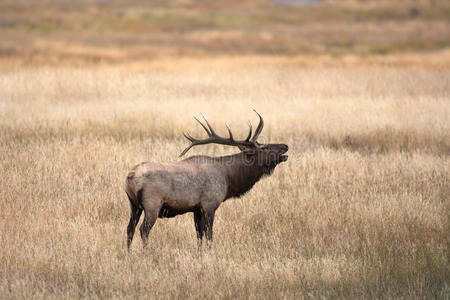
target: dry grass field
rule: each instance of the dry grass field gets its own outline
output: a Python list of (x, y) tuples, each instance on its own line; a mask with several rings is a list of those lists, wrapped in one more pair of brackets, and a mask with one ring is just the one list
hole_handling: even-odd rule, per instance
[[(64, 2), (37, 4), (1, 1), (0, 35), (7, 37), (0, 46), (0, 289), (1, 299), (34, 298), (364, 298), (449, 299), (450, 289), (450, 51), (442, 40), (450, 35), (447, 2), (412, 1), (422, 14), (413, 18), (397, 4), (344, 4), (312, 6), (310, 14), (304, 12), (309, 6), (280, 7), (262, 2), (246, 2), (237, 8), (205, 2), (195, 8), (186, 1), (174, 7), (161, 4), (105, 4), (105, 9), (86, 1), (87, 15), (79, 7), (64, 11)], [(126, 249), (126, 227), (129, 217), (129, 204), (123, 188), (128, 169), (141, 161), (175, 161), (188, 143), (181, 134), (187, 131), (198, 137), (205, 134), (191, 116), (203, 113), (223, 135), (227, 122), (237, 137), (247, 134), (247, 120), (258, 123), (253, 108), (263, 115), (266, 124), (260, 141), (283, 142), (290, 146), (288, 162), (279, 165), (272, 176), (263, 179), (245, 196), (225, 202), (216, 213), (213, 248), (198, 252), (192, 214), (158, 220), (151, 232), (149, 248), (143, 249), (137, 232), (130, 255)], [(347, 47), (337, 49), (323, 42), (330, 32), (317, 25), (324, 20), (364, 35), (378, 32), (379, 28), (434, 28), (419, 34), (422, 41), (395, 31), (385, 37), (382, 54), (378, 50), (375, 36), (351, 45), (345, 42), (353, 33), (345, 33), (340, 41)], [(294, 35), (295, 20), (310, 27), (295, 41), (317, 34), (308, 49), (276, 43), (282, 48), (267, 56), (265, 36), (245, 46), (246, 37), (258, 25)], [(215, 41), (197, 43), (192, 36), (213, 37), (219, 38), (226, 30), (239, 33), (234, 49), (215, 49)], [(227, 155), (238, 150), (217, 146), (203, 146), (192, 149), (189, 154)], [(155, 32), (138, 40), (121, 41), (118, 36), (128, 34), (137, 39), (141, 28)], [(77, 27), (65, 19), (70, 11), (83, 24)], [(47, 11), (50, 5), (57, 12), (33, 14), (31, 9)], [(170, 51), (147, 60), (157, 49)], [(271, 7), (274, 18), (260, 12)], [(179, 45), (175, 39), (189, 31)], [(230, 13), (241, 12), (238, 19), (231, 18)], [(165, 44), (157, 39), (167, 33)], [(100, 32), (102, 36), (97, 43), (93, 37)], [(343, 13), (354, 17), (344, 22)], [(393, 12), (384, 19), (382, 12)]]

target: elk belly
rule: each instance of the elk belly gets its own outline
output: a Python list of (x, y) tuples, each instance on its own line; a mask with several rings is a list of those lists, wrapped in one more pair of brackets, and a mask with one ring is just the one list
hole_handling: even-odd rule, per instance
[(158, 217), (161, 218), (171, 218), (176, 216), (182, 214), (189, 212), (193, 212), (194, 210), (198, 209), (197, 207), (186, 209), (174, 208), (164, 204), (160, 209)]

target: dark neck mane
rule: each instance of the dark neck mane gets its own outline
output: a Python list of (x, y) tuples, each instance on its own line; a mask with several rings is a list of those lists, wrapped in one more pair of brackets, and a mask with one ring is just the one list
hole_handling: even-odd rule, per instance
[(226, 199), (234, 197), (238, 197), (242, 195), (251, 189), (254, 185), (263, 175), (268, 174), (268, 169), (264, 166), (258, 166), (256, 162), (253, 163), (245, 162), (244, 157), (244, 153), (239, 153), (233, 155), (213, 158), (221, 164), (222, 164), (225, 169), (228, 185), (228, 189)]

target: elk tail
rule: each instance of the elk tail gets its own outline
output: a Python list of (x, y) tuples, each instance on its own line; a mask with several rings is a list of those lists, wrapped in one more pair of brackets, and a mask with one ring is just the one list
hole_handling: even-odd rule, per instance
[(127, 190), (126, 192), (127, 196), (129, 200), (135, 207), (143, 209), (142, 208), (142, 189), (138, 191), (136, 196), (132, 195), (131, 196)]
[(136, 207), (142, 209), (142, 189), (138, 190), (136, 194), (135, 191), (135, 186), (133, 180), (134, 176), (133, 175), (135, 174), (129, 174), (127, 177), (125, 187), (125, 191), (130, 202), (132, 204)]

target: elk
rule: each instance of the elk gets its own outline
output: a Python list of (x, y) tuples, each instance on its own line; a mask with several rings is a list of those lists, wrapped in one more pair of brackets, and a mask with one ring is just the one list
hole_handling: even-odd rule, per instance
[(180, 158), (194, 146), (210, 144), (218, 144), (238, 147), (240, 152), (233, 155), (216, 157), (204, 156), (192, 156), (177, 162), (164, 163), (144, 162), (135, 166), (127, 175), (125, 189), (130, 204), (131, 214), (127, 230), (127, 246), (129, 251), (132, 242), (136, 226), (144, 210), (144, 219), (140, 227), (140, 233), (144, 248), (147, 246), (149, 232), (158, 218), (171, 218), (181, 214), (192, 212), (193, 214), (199, 249), (205, 234), (208, 245), (211, 245), (213, 234), (213, 226), (215, 211), (227, 199), (240, 196), (249, 191), (260, 178), (266, 175), (270, 175), (278, 164), (287, 160), (288, 145), (284, 144), (259, 144), (257, 140), (264, 126), (263, 118), (255, 111), (259, 118), (259, 123), (252, 137), (252, 127), (249, 121), (250, 130), (245, 140), (236, 140), (227, 124), (229, 137), (225, 138), (218, 135), (204, 116), (206, 125), (194, 117), (197, 122), (201, 125), (208, 135), (207, 139), (197, 139), (185, 133), (184, 136), (190, 141), (190, 145), (181, 153)]

